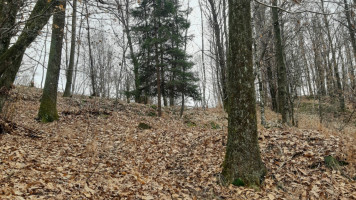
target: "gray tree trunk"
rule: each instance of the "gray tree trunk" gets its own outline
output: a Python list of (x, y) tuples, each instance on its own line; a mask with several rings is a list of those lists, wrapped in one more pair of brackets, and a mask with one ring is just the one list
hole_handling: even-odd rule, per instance
[(202, 86), (203, 93), (202, 98), (202, 106), (205, 110), (207, 102), (206, 101), (206, 74), (205, 59), (204, 36), (204, 29), (203, 12), (201, 2), (200, 0), (199, 1), (200, 12), (201, 20), (201, 33), (202, 51), (201, 49), (202, 57), (202, 71), (203, 75)]
[(214, 30), (215, 39), (217, 51), (216, 50), (218, 60), (217, 60), (220, 73), (220, 84), (222, 93), (221, 97), (223, 101), (223, 105), (225, 110), (227, 109), (228, 101), (226, 85), (226, 74), (225, 55), (222, 41), (221, 40), (221, 32), (218, 20), (218, 15), (217, 11), (215, 7), (215, 4), (213, 0), (208, 0), (209, 3), (211, 8), (212, 18), (212, 27)]
[[(141, 95), (140, 90), (139, 68), (139, 63), (137, 58), (134, 52), (134, 50), (131, 33), (129, 25), (129, 15), (130, 17), (129, 10), (129, 5), (130, 1), (129, 0), (125, 0), (125, 10), (121, 9), (118, 10), (120, 16), (120, 20), (124, 27), (124, 32), (125, 30), (126, 34), (128, 45), (130, 52), (130, 57), (132, 61), (134, 67), (133, 72), (134, 72), (135, 86), (135, 102), (138, 103), (142, 103)], [(120, 1), (116, 0), (116, 3), (119, 7), (120, 3)]]
[[(336, 92), (334, 92), (338, 95), (339, 101), (339, 107), (340, 111), (345, 111), (345, 102), (342, 89), (340, 76), (337, 63), (336, 60), (336, 54), (335, 50), (331, 36), (329, 24), (327, 17), (327, 15), (324, 15), (324, 21), (327, 33), (328, 41), (329, 39), (329, 44), (332, 55), (332, 63), (334, 71), (336, 78)], [(321, 0), (322, 9), (324, 13), (324, 0)]]
[(76, 20), (77, 4), (77, 0), (73, 0), (73, 8), (72, 23), (72, 27), (71, 32), (72, 30), (71, 41), (71, 47), (70, 54), (69, 65), (67, 70), (66, 83), (65, 90), (63, 96), (66, 97), (70, 97), (72, 92), (71, 89), (73, 77), (74, 63), (76, 40)]
[(88, 44), (89, 52), (90, 70), (90, 77), (92, 89), (92, 93), (91, 96), (98, 96), (99, 94), (97, 92), (96, 76), (94, 66), (93, 56), (92, 52), (91, 41), (90, 30), (89, 17), (90, 13), (88, 11), (87, 1), (86, 3), (85, 1), (86, 13), (87, 14), (86, 18), (88, 29), (87, 34)]

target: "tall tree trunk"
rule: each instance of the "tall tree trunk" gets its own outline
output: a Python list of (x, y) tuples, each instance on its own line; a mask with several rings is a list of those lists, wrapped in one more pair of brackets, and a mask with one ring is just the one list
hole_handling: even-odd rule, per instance
[(87, 33), (88, 45), (89, 49), (89, 53), (90, 69), (90, 77), (92, 89), (92, 93), (91, 96), (98, 96), (99, 94), (97, 92), (96, 85), (96, 81), (93, 57), (91, 43), (90, 29), (89, 18), (90, 14), (88, 10), (87, 2), (85, 2), (86, 12), (86, 19), (88, 28)]
[[(158, 111), (158, 115), (160, 118), (162, 114), (161, 107), (161, 82), (160, 78), (161, 74), (161, 68), (159, 60), (159, 47), (157, 39), (155, 42), (155, 62), (156, 70), (157, 86), (157, 90), (158, 105), (157, 107)], [(154, 22), (155, 38), (159, 39), (158, 29), (159, 31), (159, 26), (160, 22), (157, 22), (157, 16), (154, 16)], [(156, 7), (155, 8), (156, 10)]]
[[(313, 96), (313, 90), (311, 82), (309, 67), (308, 62), (306, 55), (306, 51), (304, 38), (302, 30), (301, 32), (300, 30), (298, 34), (299, 44), (304, 64), (305, 72), (307, 80), (307, 84), (309, 91), (309, 95)], [(300, 22), (297, 22), (297, 29), (300, 29)], [(302, 87), (304, 88), (303, 85)]]
[(314, 53), (314, 63), (317, 76), (313, 78), (316, 79), (318, 92), (320, 97), (328, 95), (327, 94), (327, 90), (326, 86), (329, 87), (329, 78), (327, 78), (328, 73), (326, 73), (327, 69), (327, 65), (325, 61), (325, 56), (323, 51), (321, 50), (325, 48), (321, 48), (319, 47), (323, 47), (324, 43), (323, 36), (319, 27), (321, 26), (319, 20), (316, 15), (312, 20), (312, 28), (309, 32), (312, 42), (312, 49)]
[(67, 71), (65, 91), (64, 92), (63, 97), (70, 97), (72, 92), (71, 89), (73, 77), (74, 62), (76, 42), (76, 21), (77, 4), (77, 0), (73, 0), (73, 8), (72, 23), (72, 27), (71, 32), (72, 30), (71, 39), (71, 47), (70, 54), (69, 65)]
[(260, 187), (266, 173), (266, 169), (261, 158), (258, 142), (257, 121), (256, 117), (255, 96), (253, 68), (252, 47), (252, 40), (250, 0), (229, 0), (229, 47), (230, 47), (228, 59), (228, 96), (229, 100), (228, 121), (228, 137), (225, 158), (222, 172), (223, 182), (226, 184), (244, 185), (252, 187)]
[(53, 17), (52, 33), (51, 40), (51, 44), (48, 65), (46, 76), (46, 79), (40, 106), (39, 110), (38, 117), (42, 122), (51, 122), (58, 119), (57, 106), (57, 97), (58, 81), (60, 73), (61, 60), (62, 50), (64, 31), (65, 19), (65, 15), (66, 1), (59, 1), (59, 6), (55, 8), (55, 13)]
[[(135, 87), (135, 95), (134, 93), (136, 103), (142, 103), (141, 96), (140, 87), (139, 68), (139, 63), (137, 58), (134, 52), (134, 48), (133, 46), (131, 33), (129, 25), (129, 15), (130, 17), (129, 9), (129, 5), (130, 1), (129, 0), (125, 0), (125, 10), (119, 9), (118, 11), (121, 18), (120, 20), (123, 25), (126, 35), (128, 42), (128, 46), (130, 51), (130, 55), (134, 68), (133, 73), (134, 71)], [(119, 6), (121, 5), (119, 0), (115, 0), (117, 5)]]
[(225, 57), (223, 45), (221, 39), (220, 33), (221, 33), (219, 24), (218, 19), (218, 14), (216, 10), (214, 0), (208, 0), (209, 3), (211, 8), (212, 18), (212, 28), (214, 29), (215, 39), (217, 51), (216, 50), (218, 60), (217, 61), (219, 65), (220, 77), (220, 83), (222, 94), (223, 105), (226, 112), (228, 110), (227, 105), (228, 107), (228, 102), (226, 86), (226, 72)]
[[(165, 108), (166, 107), (168, 106), (166, 90), (165, 79), (165, 74), (163, 66), (161, 68), (161, 88), (163, 100), (163, 104)], [(164, 63), (164, 59), (163, 44), (161, 44), (160, 47), (160, 61), (161, 59), (160, 63), (162, 64)]]
[(205, 60), (204, 36), (204, 29), (203, 12), (201, 2), (201, 0), (199, 0), (200, 13), (201, 21), (201, 33), (202, 51), (201, 49), (202, 56), (201, 54), (202, 62), (202, 71), (203, 75), (202, 86), (203, 91), (202, 100), (202, 107), (205, 108), (206, 108), (206, 77)]
[[(183, 86), (182, 95), (182, 102), (181, 106), (180, 117), (182, 117), (183, 116), (185, 100), (185, 86)], [(185, 30), (184, 43), (184, 52), (186, 52), (187, 47), (188, 33), (188, 29)], [(186, 71), (184, 64), (182, 67), (182, 72), (185, 73)], [(187, 10), (191, 9), (190, 8), (190, 3), (188, 0), (188, 6)], [(188, 13), (187, 11), (186, 16), (187, 21), (188, 19), (189, 11)], [(183, 78), (183, 83), (185, 83), (184, 76)], [(177, 2), (176, 4), (178, 4)]]
[[(351, 40), (351, 44), (353, 49), (354, 57), (356, 60), (356, 45), (355, 32), (355, 28), (351, 21), (351, 12), (352, 12), (349, 7), (346, 0), (344, 0), (345, 8), (345, 12), (347, 20), (347, 26)], [(354, 92), (356, 89), (356, 83), (354, 71), (354, 67), (352, 66), (350, 67), (350, 71), (351, 87)], [(356, 0), (354, 0), (354, 4), (356, 4)]]
[[(74, 72), (74, 76), (72, 85), (72, 89), (71, 90), (73, 94), (75, 92), (76, 84), (76, 80), (78, 68), (79, 59), (80, 51), (80, 45), (77, 45), (77, 51), (76, 62)], [(82, 15), (81, 18), (79, 27), (79, 31), (78, 35), (80, 41), (81, 40), (82, 34), (83, 17)], [(81, 12), (83, 12), (84, 8), (84, 4), (82, 4), (82, 7)]]
[(282, 115), (282, 123), (286, 123), (289, 124), (290, 122), (289, 116), (288, 95), (288, 85), (287, 81), (286, 68), (283, 55), (283, 47), (280, 28), (278, 11), (277, 4), (277, 0), (272, 0), (272, 5), (275, 7), (272, 7), (272, 15), (274, 31), (275, 42), (276, 52), (276, 58), (278, 69), (278, 93), (279, 111)]
[(267, 48), (268, 42), (266, 42), (267, 38), (269, 37), (271, 32), (270, 32), (264, 36), (260, 37), (261, 33), (263, 32), (265, 17), (265, 8), (258, 4), (255, 4), (256, 16), (255, 25), (255, 29), (254, 48), (255, 65), (257, 69), (257, 76), (259, 93), (260, 101), (259, 101), (261, 117), (261, 125), (266, 126), (265, 109), (265, 101), (264, 90), (264, 86), (262, 78), (262, 74), (263, 68), (262, 70), (264, 56), (266, 52)]
[[(327, 15), (324, 15), (324, 21), (327, 33), (327, 36), (329, 41), (329, 45), (331, 50), (332, 56), (332, 63), (334, 71), (336, 78), (336, 92), (334, 92), (338, 95), (339, 101), (339, 107), (340, 111), (345, 111), (345, 102), (342, 89), (340, 76), (339, 73), (338, 66), (336, 60), (336, 54), (335, 50), (331, 36), (329, 24), (327, 17)], [(321, 0), (321, 2), (323, 13), (324, 11), (324, 0)]]

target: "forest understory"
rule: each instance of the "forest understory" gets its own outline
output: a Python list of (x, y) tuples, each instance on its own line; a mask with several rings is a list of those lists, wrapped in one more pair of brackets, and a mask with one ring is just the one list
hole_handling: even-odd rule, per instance
[[(188, 109), (183, 118), (179, 118), (179, 108), (163, 108), (163, 117), (157, 118), (155, 105), (129, 104), (121, 101), (75, 96), (71, 98), (58, 97), (58, 110), (61, 119), (48, 125), (35, 120), (40, 103), (41, 89), (18, 86), (12, 91), (1, 122), (0, 147), (0, 199), (271, 199), (356, 199), (356, 114), (348, 120), (352, 110), (346, 113), (344, 117), (333, 118), (335, 114), (326, 109), (324, 124), (320, 125), (318, 115), (310, 112), (316, 107), (311, 99), (302, 100), (296, 114), (298, 121), (298, 127), (286, 127), (279, 124), (278, 115), (269, 110), (265, 111), (269, 128), (259, 127), (259, 141), (262, 158), (268, 170), (262, 189), (258, 191), (236, 186), (223, 187), (219, 183), (221, 168), (223, 162), (227, 137), (227, 115), (220, 109), (206, 109), (196, 108)], [(325, 160), (329, 155), (338, 160), (337, 165), (326, 164)]]

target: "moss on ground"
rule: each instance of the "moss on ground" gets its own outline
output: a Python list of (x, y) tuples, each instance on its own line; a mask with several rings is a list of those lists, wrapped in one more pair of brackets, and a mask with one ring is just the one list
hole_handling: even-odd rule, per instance
[(141, 123), (143, 122), (139, 123), (138, 128), (142, 130), (150, 129), (153, 128), (149, 125), (145, 123)]

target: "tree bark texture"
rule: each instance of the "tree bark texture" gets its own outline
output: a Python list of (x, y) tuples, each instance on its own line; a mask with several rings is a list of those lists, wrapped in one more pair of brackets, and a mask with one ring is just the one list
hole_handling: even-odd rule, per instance
[(65, 14), (66, 2), (67, 1), (63, 0), (59, 2), (59, 6), (55, 7), (55, 12), (53, 18), (52, 32), (51, 41), (50, 51), (48, 65), (46, 76), (45, 84), (41, 101), (38, 117), (42, 122), (51, 122), (58, 119), (57, 107), (57, 97), (58, 81), (60, 73), (61, 60), (62, 50), (64, 31), (65, 19)]
[(279, 106), (278, 104), (279, 111), (282, 115), (282, 123), (290, 123), (289, 115), (288, 96), (288, 85), (287, 81), (286, 68), (284, 60), (283, 51), (283, 46), (281, 37), (281, 33), (279, 21), (279, 17), (277, 5), (277, 0), (273, 0), (271, 4), (275, 7), (272, 7), (272, 16), (274, 31), (275, 42), (276, 54), (276, 59), (278, 70), (278, 100)]
[(229, 0), (229, 49), (228, 86), (229, 109), (228, 114), (228, 138), (224, 163), (223, 164), (222, 176), (225, 184), (244, 185), (252, 187), (259, 187), (266, 173), (266, 169), (261, 159), (258, 142), (257, 123), (255, 100), (255, 94), (253, 68), (252, 47), (252, 38), (250, 0)]

